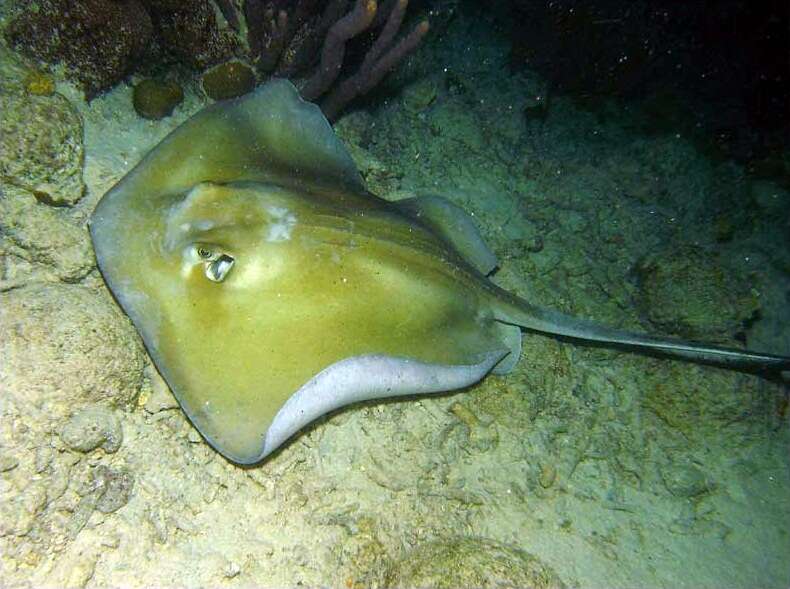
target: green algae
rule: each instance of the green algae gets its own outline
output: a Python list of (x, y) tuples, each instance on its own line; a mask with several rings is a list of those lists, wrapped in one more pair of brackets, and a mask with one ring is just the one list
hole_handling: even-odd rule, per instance
[(215, 100), (223, 100), (237, 97), (247, 93), (254, 89), (256, 82), (254, 73), (250, 67), (240, 61), (229, 61), (213, 68), (204, 73), (201, 81), (204, 92), (211, 98)]
[(152, 79), (145, 79), (135, 86), (133, 92), (133, 106), (138, 115), (147, 119), (158, 120), (171, 115), (173, 111), (184, 99), (184, 93), (180, 86), (175, 82)]

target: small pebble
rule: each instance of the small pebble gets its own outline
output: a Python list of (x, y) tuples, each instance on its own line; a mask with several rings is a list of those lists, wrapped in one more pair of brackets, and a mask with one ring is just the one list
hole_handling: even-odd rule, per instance
[(0, 472), (6, 472), (12, 470), (18, 466), (18, 459), (12, 456), (3, 453), (0, 457)]
[(147, 412), (152, 414), (171, 409), (175, 409), (179, 407), (178, 401), (175, 398), (164, 380), (154, 367), (149, 364), (145, 369), (145, 374), (150, 384), (150, 390), (148, 395), (144, 402), (144, 407)]
[(713, 484), (699, 468), (691, 464), (683, 465), (673, 465), (663, 467), (661, 473), (665, 485), (668, 491), (673, 495), (679, 497), (695, 497), (713, 489)]
[(173, 111), (184, 99), (183, 89), (175, 82), (150, 79), (145, 79), (135, 86), (133, 92), (133, 106), (138, 115), (146, 119), (157, 120), (171, 115)]
[(63, 428), (60, 435), (62, 441), (71, 449), (85, 453), (89, 452), (100, 447), (109, 453), (114, 453), (120, 448), (123, 437), (120, 423), (111, 410), (101, 407), (90, 407), (77, 412), (69, 420)]
[(36, 473), (39, 474), (46, 470), (52, 459), (53, 454), (52, 449), (48, 446), (39, 446), (36, 450), (35, 454), (34, 467)]
[(224, 576), (229, 579), (237, 576), (241, 572), (241, 568), (237, 563), (230, 561), (225, 567), (224, 572)]
[(31, 71), (26, 77), (24, 81), (25, 88), (29, 94), (40, 96), (51, 96), (55, 91), (55, 86), (54, 79), (49, 74), (39, 71)]
[(545, 489), (550, 488), (554, 483), (556, 479), (557, 472), (553, 465), (547, 464), (542, 464), (538, 478), (539, 485)]
[(215, 100), (224, 100), (237, 97), (245, 94), (255, 89), (256, 81), (254, 71), (246, 64), (235, 60), (218, 65), (204, 73), (201, 80), (202, 88), (207, 96)]
[(96, 484), (100, 490), (103, 486), (104, 491), (101, 494), (96, 504), (96, 509), (103, 513), (111, 513), (119, 509), (128, 503), (134, 486), (134, 479), (132, 474), (125, 468), (112, 468), (102, 465), (96, 468), (94, 476)]

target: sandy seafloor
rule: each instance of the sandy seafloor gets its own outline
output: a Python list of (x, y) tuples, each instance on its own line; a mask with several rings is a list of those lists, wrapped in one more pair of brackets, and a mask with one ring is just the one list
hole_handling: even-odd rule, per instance
[[(244, 470), (228, 463), (200, 439), (148, 365), (132, 404), (96, 402), (109, 409), (123, 433), (121, 442), (82, 452), (63, 441), (72, 414), (90, 408), (90, 391), (75, 401), (55, 362), (39, 364), (22, 351), (41, 345), (17, 322), (3, 350), (18, 357), (3, 370), (0, 509), (6, 522), (0, 538), (0, 586), (358, 587), (424, 583), (428, 578), (506, 578), (534, 556), (570, 587), (790, 587), (790, 440), (783, 385), (735, 372), (525, 335), (522, 357), (514, 372), (458, 393), (350, 407), (319, 422), (262, 465)], [(788, 192), (769, 179), (753, 179), (735, 162), (710, 160), (680, 131), (645, 132), (638, 114), (615, 106), (592, 114), (562, 96), (553, 97), (543, 119), (525, 118), (524, 105), (547, 92), (546, 83), (528, 72), (514, 76), (507, 70), (505, 46), (493, 45), (483, 25), (459, 20), (386, 86), (392, 93), (369, 110), (350, 113), (336, 124), (372, 190), (391, 199), (427, 192), (443, 194), (472, 213), (501, 263), (494, 281), (531, 301), (628, 328), (657, 330), (650, 319), (681, 316), (684, 302), (713, 317), (739, 305), (741, 294), (705, 290), (698, 277), (727, 276), (721, 282), (756, 299), (762, 316), (745, 333), (750, 348), (790, 354)], [(57, 88), (77, 109), (84, 123), (86, 195), (76, 206), (57, 212), (81, 230), (100, 196), (166, 134), (206, 102), (191, 86), (174, 116), (158, 122), (143, 121), (132, 111), (130, 86), (123, 84), (87, 105), (75, 88), (60, 80)], [(128, 501), (115, 511), (102, 507), (93, 482), (104, 467), (133, 481)], [(19, 269), (1, 297), (57, 282), (51, 273), (36, 273), (35, 261)], [(106, 288), (95, 268), (76, 283), (61, 283), (58, 297), (80, 288), (107, 302)], [(92, 350), (74, 360), (94, 377), (105, 369)], [(465, 537), (480, 557), (454, 560), (446, 555)], [(29, 384), (31, 376), (48, 380), (46, 402), (38, 402)], [(661, 287), (640, 278), (639, 267), (662, 268)], [(732, 228), (727, 240), (717, 240), (723, 223)], [(491, 541), (507, 546), (494, 559)], [(431, 573), (409, 571), (417, 561)], [(6, 247), (6, 266), (16, 262)]]

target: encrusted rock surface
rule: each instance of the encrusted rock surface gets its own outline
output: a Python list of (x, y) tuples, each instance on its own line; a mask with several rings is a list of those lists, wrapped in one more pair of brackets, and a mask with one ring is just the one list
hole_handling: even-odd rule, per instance
[(72, 205), (82, 198), (85, 188), (82, 175), (84, 157), (82, 120), (69, 101), (61, 95), (37, 96), (14, 91), (0, 91), (0, 180), (23, 187), (35, 193), (40, 200), (59, 205)]
[(138, 115), (147, 119), (156, 120), (172, 115), (173, 110), (184, 100), (184, 94), (180, 85), (174, 82), (151, 79), (146, 79), (135, 85), (133, 93), (133, 105)]
[(78, 226), (67, 217), (63, 210), (40, 203), (31, 192), (19, 187), (8, 185), (0, 185), (0, 257), (11, 255), (33, 265), (41, 265), (60, 279), (69, 282), (74, 282), (82, 278), (95, 267), (93, 251), (87, 229)]
[(456, 587), (503, 588), (559, 589), (566, 587), (553, 570), (535, 557), (521, 550), (488, 539), (464, 537), (445, 541), (435, 541), (418, 546), (407, 554), (402, 561), (397, 563), (384, 585), (395, 587), (431, 587), (439, 589), (451, 589)]
[[(119, 410), (132, 407), (142, 383), (143, 351), (136, 334), (109, 296), (77, 285), (43, 283), (12, 289), (0, 294), (0, 390), (3, 396), (0, 405), (0, 538), (0, 577), (4, 586), (26, 580), (33, 586), (82, 587), (90, 580), (100, 550), (88, 532), (91, 516), (106, 517), (126, 505), (133, 493), (134, 477), (117, 453), (123, 441)], [(86, 546), (73, 543), (79, 534), (85, 538)]]
[(120, 448), (123, 438), (121, 425), (115, 413), (104, 407), (94, 406), (80, 410), (73, 415), (61, 430), (60, 437), (65, 444), (73, 450), (86, 453), (100, 447), (109, 453), (114, 453)]
[(233, 55), (239, 43), (230, 31), (220, 28), (213, 5), (207, 0), (174, 1), (170, 0), (143, 0), (152, 18), (155, 33), (165, 52), (186, 65), (198, 69), (202, 69), (225, 60)]
[(126, 0), (119, 2), (112, 0), (39, 0), (36, 10), (21, 10), (10, 22), (5, 32), (5, 37), (12, 46), (30, 56), (51, 63), (61, 63), (65, 65), (73, 78), (81, 83), (86, 95), (89, 99), (112, 86), (125, 76), (145, 50), (151, 37), (152, 27), (150, 16), (138, 0)]
[(205, 93), (214, 100), (223, 100), (240, 96), (249, 92), (254, 89), (256, 82), (255, 74), (251, 67), (237, 60), (233, 60), (214, 67), (203, 74), (201, 81), (201, 85)]
[(750, 282), (745, 278), (735, 274), (715, 256), (697, 248), (685, 247), (677, 249), (671, 249), (649, 256), (640, 263), (637, 270), (640, 283), (638, 299), (642, 311), (650, 323), (665, 331), (682, 337), (705, 341), (729, 341), (744, 330), (748, 321), (754, 318), (759, 309), (757, 298), (750, 292)]
[(31, 410), (64, 415), (78, 406), (97, 403), (107, 406), (128, 406), (135, 401), (142, 380), (143, 350), (131, 325), (111, 299), (82, 286), (54, 284), (42, 284), (16, 289), (0, 294), (0, 332), (5, 335), (0, 342), (0, 357), (4, 358), (0, 370), (0, 387), (6, 397)]

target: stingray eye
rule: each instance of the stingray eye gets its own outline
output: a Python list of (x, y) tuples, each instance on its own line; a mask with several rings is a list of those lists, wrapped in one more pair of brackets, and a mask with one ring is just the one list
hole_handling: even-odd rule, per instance
[(235, 257), (221, 251), (217, 247), (209, 245), (200, 245), (194, 244), (190, 246), (185, 255), (191, 265), (198, 263), (202, 263), (205, 275), (208, 280), (219, 283), (224, 281), (235, 263)]
[(213, 282), (220, 282), (224, 281), (233, 266), (235, 262), (234, 258), (226, 254), (218, 254), (213, 260), (206, 264), (205, 271), (206, 277)]

